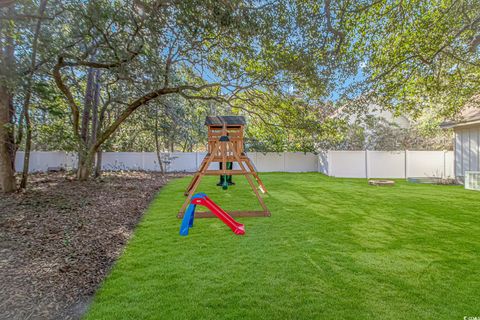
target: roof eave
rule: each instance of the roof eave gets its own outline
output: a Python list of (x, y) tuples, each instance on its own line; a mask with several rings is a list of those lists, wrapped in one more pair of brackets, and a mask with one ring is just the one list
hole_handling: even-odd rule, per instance
[(439, 125), (443, 129), (449, 129), (459, 127), (469, 126), (471, 125), (480, 124), (480, 119), (474, 119), (476, 120), (471, 120), (463, 122), (445, 122)]

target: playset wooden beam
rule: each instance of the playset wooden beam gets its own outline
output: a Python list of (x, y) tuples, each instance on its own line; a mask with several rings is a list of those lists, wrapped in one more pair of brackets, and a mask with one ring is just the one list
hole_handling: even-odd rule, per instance
[[(265, 217), (271, 215), (252, 178), (256, 181), (261, 192), (266, 193), (267, 191), (257, 172), (255, 167), (244, 151), (243, 135), (244, 129), (244, 121), (243, 117), (230, 117), (207, 117), (208, 133), (208, 153), (202, 161), (197, 171), (194, 175), (185, 192), (186, 199), (177, 216), (178, 218), (182, 218), (194, 194), (202, 179), (206, 175), (218, 175), (222, 176), (231, 175), (244, 175), (253, 191), (262, 209), (261, 211), (233, 211), (229, 213), (234, 217), (256, 217), (261, 216)], [(194, 214), (198, 218), (206, 218), (216, 216), (209, 212), (198, 212)], [(222, 165), (220, 170), (208, 170), (209, 167), (212, 162), (220, 162)], [(227, 169), (227, 162), (238, 163), (239, 169)], [(239, 123), (231, 123), (239, 120), (234, 118), (241, 118)]]

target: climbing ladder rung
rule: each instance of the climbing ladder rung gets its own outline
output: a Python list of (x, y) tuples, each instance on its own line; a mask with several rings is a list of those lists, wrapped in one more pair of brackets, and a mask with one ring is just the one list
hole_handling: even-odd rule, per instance
[(210, 170), (203, 173), (206, 175), (240, 175), (249, 174), (253, 174), (252, 172), (248, 172), (248, 171), (243, 172), (242, 170)]
[[(185, 212), (204, 175), (216, 175), (221, 177), (220, 182), (216, 185), (221, 185), (223, 189), (227, 189), (232, 175), (244, 175), (263, 210), (256, 212), (242, 212), (248, 216), (269, 216), (270, 214), (262, 198), (259, 193), (259, 188), (262, 193), (266, 193), (266, 190), (253, 164), (244, 151), (243, 140), (243, 127), (246, 121), (240, 117), (234, 116), (225, 117), (207, 117), (206, 123), (209, 128), (208, 135), (208, 153), (202, 161), (196, 173), (192, 179), (185, 192), (186, 198), (179, 212), (179, 217)], [(209, 165), (213, 162), (218, 162), (222, 164), (222, 169), (218, 170), (209, 170)], [(233, 170), (231, 166), (227, 167), (227, 163), (237, 163), (240, 169)], [(238, 120), (240, 123), (225, 123)], [(254, 182), (258, 183), (258, 189), (257, 187)]]

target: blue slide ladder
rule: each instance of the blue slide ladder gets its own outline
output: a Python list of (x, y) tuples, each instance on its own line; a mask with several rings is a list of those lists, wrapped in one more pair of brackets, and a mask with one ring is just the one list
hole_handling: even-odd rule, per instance
[(187, 236), (189, 232), (189, 228), (193, 227), (195, 210), (196, 209), (196, 205), (192, 203), (194, 199), (201, 198), (203, 198), (207, 195), (203, 193), (197, 193), (192, 197), (189, 205), (186, 210), (181, 224), (180, 231), (180, 235), (183, 236)]

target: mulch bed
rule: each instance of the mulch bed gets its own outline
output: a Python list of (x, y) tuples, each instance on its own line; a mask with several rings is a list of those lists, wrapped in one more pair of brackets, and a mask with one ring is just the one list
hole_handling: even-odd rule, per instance
[[(31, 182), (27, 191), (8, 195), (0, 195), (0, 319), (78, 319), (86, 310), (93, 294), (119, 255), (131, 235), (134, 228), (153, 197), (165, 182), (158, 173), (133, 172), (105, 173), (101, 179), (84, 182), (74, 180), (72, 174), (62, 173), (36, 174), (31, 176)], [(172, 179), (175, 175), (168, 175), (165, 180)]]

